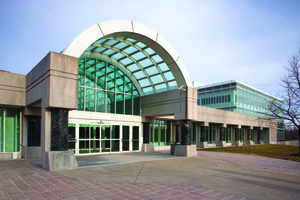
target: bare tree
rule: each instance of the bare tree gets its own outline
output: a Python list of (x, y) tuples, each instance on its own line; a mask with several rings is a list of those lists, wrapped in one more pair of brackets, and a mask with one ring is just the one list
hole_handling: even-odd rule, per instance
[[(286, 71), (285, 75), (281, 79), (283, 90), (281, 94), (281, 98), (285, 104), (283, 106), (278, 100), (274, 99), (268, 103), (267, 109), (273, 117), (285, 120), (286, 122), (292, 124), (298, 129), (298, 133), (300, 137), (300, 50), (294, 54), (288, 61), (288, 65), (284, 67)], [(300, 155), (300, 145), (298, 154)], [(300, 138), (299, 141), (300, 144)]]

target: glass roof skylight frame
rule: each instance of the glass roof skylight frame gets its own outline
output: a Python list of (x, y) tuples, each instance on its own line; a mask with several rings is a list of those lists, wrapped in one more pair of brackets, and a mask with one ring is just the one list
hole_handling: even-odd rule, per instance
[[(170, 69), (166, 70), (162, 70), (158, 65), (166, 64), (161, 57), (148, 46), (139, 41), (135, 40), (131, 38), (119, 37), (108, 37), (106, 38), (102, 38), (93, 43), (86, 49), (85, 53), (99, 54), (99, 56), (107, 57), (113, 60), (126, 69), (127, 69), (129, 74), (136, 79), (136, 83), (138, 84), (144, 94), (144, 95), (151, 94), (174, 89), (179, 87), (176, 80), (174, 75)], [(155, 82), (151, 79), (158, 76), (159, 74), (162, 78), (163, 82)], [(153, 67), (159, 72), (157, 73), (150, 74), (146, 71)], [(150, 85), (145, 85), (144, 87), (139, 83), (145, 79), (149, 81)], [(132, 72), (128, 67), (134, 64), (139, 68)], [(152, 63), (145, 67), (139, 62), (145, 62), (148, 60)], [(139, 72), (141, 72), (145, 75), (139, 78), (134, 75)], [(167, 73), (171, 73), (174, 79), (170, 79), (164, 75)], [(136, 50), (129, 53), (124, 52), (130, 48), (135, 48)], [(158, 55), (161, 61), (157, 63), (153, 57), (157, 57)], [(120, 54), (125, 55), (122, 57), (118, 56), (118, 59), (114, 58), (115, 55)], [(144, 56), (139, 59), (137, 58), (137, 54), (140, 54)], [(132, 62), (124, 64), (125, 59)], [(98, 48), (105, 48), (105, 50), (97, 51)], [(123, 46), (123, 48), (118, 48), (115, 46)], [(157, 91), (156, 87), (160, 88), (160, 91)], [(111, 45), (105, 44), (107, 43), (114, 43)], [(177, 83), (174, 87), (174, 80)], [(172, 82), (172, 87), (168, 84)], [(165, 84), (165, 89), (161, 87)], [(125, 45), (119, 45), (123, 43)], [(108, 51), (110, 53), (104, 53)], [(147, 53), (151, 51), (151, 54)], [(111, 41), (113, 40), (118, 42)]]

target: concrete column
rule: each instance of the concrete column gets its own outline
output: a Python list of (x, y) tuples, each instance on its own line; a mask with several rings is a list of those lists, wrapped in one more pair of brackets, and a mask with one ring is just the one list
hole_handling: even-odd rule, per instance
[(152, 143), (150, 143), (150, 123), (148, 122), (143, 122), (143, 137), (142, 152), (154, 152), (154, 144)]
[(51, 150), (51, 115), (51, 110), (46, 108), (42, 108), (41, 115), (41, 150), (42, 152), (46, 152)]
[(184, 120), (182, 121), (181, 132), (181, 145), (191, 145), (191, 120)]
[(180, 128), (179, 124), (176, 124), (175, 127), (175, 132), (176, 136), (175, 139), (175, 143), (178, 144), (180, 143)]
[(150, 123), (148, 122), (143, 122), (143, 143), (146, 144), (150, 143)]

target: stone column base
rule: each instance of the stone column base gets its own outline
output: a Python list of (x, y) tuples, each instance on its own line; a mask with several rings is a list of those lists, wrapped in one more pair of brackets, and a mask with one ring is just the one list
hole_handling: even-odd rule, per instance
[(206, 142), (200, 142), (198, 146), (200, 147), (198, 148), (208, 148), (208, 143)]
[(48, 152), (41, 152), (41, 167), (45, 169), (50, 171), (67, 170), (74, 169), (78, 168), (76, 158), (73, 151), (52, 151)]
[(174, 155), (177, 156), (181, 156), (192, 157), (197, 156), (197, 154), (196, 145), (176, 145), (175, 147), (175, 151)]
[(145, 152), (154, 152), (154, 144), (152, 143), (143, 143), (142, 146), (142, 150), (140, 151)]
[(259, 140), (258, 144), (263, 144), (265, 143), (261, 140)]
[(217, 146), (225, 147), (226, 145), (226, 141), (218, 141), (217, 144)]
[(25, 160), (32, 159), (41, 159), (41, 147), (39, 146), (22, 146), (22, 158), (27, 159)]

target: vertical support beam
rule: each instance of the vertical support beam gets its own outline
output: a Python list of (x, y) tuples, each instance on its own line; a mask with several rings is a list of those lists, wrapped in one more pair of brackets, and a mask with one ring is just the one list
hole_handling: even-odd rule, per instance
[(181, 136), (181, 145), (191, 145), (191, 120), (184, 120), (182, 121)]
[(220, 127), (220, 141), (225, 141), (225, 136), (224, 133), (225, 135), (224, 131), (225, 133), (225, 128), (224, 127)]
[(149, 144), (150, 142), (150, 123), (148, 122), (143, 122), (143, 143), (145, 144)]
[(51, 139), (51, 110), (43, 107), (41, 113), (41, 150), (44, 152), (50, 151)]
[(176, 136), (175, 139), (175, 143), (178, 144), (180, 143), (180, 128), (179, 124), (176, 124), (175, 127), (175, 132)]

